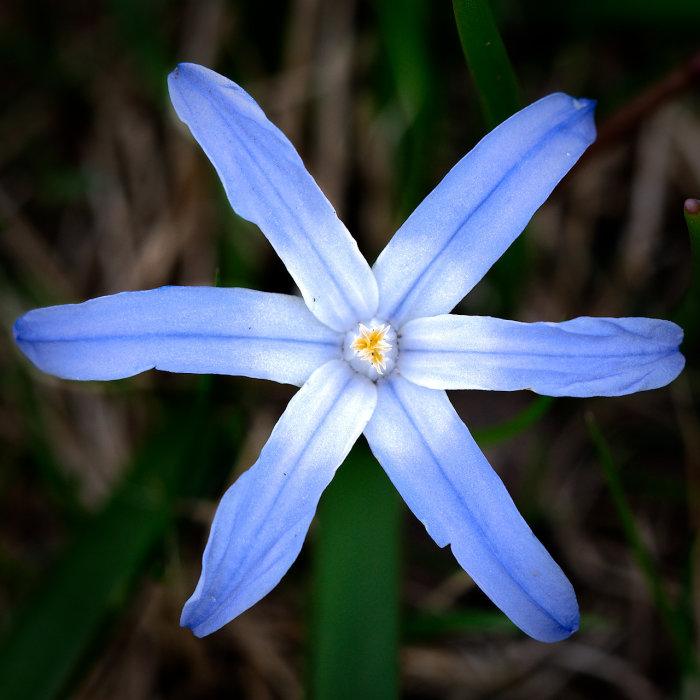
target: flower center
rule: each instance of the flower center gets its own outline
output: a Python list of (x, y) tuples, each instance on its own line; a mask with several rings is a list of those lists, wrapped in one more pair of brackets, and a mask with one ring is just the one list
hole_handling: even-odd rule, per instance
[(350, 345), (350, 347), (358, 357), (371, 363), (380, 375), (386, 367), (384, 358), (384, 354), (392, 348), (391, 344), (385, 340), (386, 333), (389, 328), (386, 324), (376, 328), (369, 329), (363, 324), (359, 324), (360, 333)]
[(394, 368), (398, 352), (396, 334), (390, 325), (376, 319), (363, 323), (359, 323), (356, 328), (346, 334), (344, 354), (344, 359), (357, 371), (367, 376), (374, 381), (390, 373)]

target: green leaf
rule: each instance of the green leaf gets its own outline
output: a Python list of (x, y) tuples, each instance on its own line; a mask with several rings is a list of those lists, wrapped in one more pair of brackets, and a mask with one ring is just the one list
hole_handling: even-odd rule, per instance
[(354, 447), (322, 498), (315, 525), (313, 594), (310, 672), (311, 697), (321, 700), (390, 699), (398, 696), (399, 558), (400, 498), (363, 441)]
[(453, 0), (453, 7), (460, 39), (465, 57), (479, 95), (486, 124), (489, 130), (495, 127), (519, 109), (520, 103), (516, 77), (497, 27), (487, 0)]

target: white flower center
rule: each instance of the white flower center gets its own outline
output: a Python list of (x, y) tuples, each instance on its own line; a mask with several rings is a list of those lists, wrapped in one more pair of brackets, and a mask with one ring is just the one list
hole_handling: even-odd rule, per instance
[(344, 345), (344, 358), (354, 370), (366, 376), (374, 381), (391, 373), (394, 369), (398, 353), (397, 334), (390, 325), (377, 319), (373, 319), (364, 323), (360, 323), (353, 329), (346, 334)]

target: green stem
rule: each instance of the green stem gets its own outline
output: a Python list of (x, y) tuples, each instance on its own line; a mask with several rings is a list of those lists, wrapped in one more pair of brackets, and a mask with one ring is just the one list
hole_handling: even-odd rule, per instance
[(310, 673), (311, 697), (321, 700), (390, 699), (398, 696), (398, 663), (400, 520), (400, 500), (394, 488), (362, 441), (351, 452), (322, 498), (316, 520)]

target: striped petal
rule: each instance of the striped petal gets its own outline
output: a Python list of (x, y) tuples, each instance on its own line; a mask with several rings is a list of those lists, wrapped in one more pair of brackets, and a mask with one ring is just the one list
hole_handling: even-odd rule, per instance
[(126, 377), (154, 368), (172, 372), (227, 374), (269, 379), (301, 386), (317, 367), (331, 359), (340, 357), (342, 337), (317, 320), (298, 297), (236, 288), (189, 287), (163, 287), (155, 290), (128, 292), (97, 298), (83, 303), (42, 308), (28, 312), (14, 324), (15, 341), (31, 361), (43, 371), (67, 379), (90, 380), (108, 380)]
[(255, 101), (239, 86), (214, 72), (201, 66), (183, 63), (168, 78), (171, 100), (179, 116), (187, 125), (217, 170), (233, 209), (242, 217), (258, 225), (285, 264), (313, 315), (337, 331), (348, 330), (355, 322), (373, 317), (377, 303), (377, 286), (371, 271), (355, 242), (305, 167), (295, 149), (281, 131), (270, 122)]
[(672, 322), (646, 318), (598, 318), (582, 317), (560, 323), (523, 323), (487, 317), (443, 315), (437, 317), (416, 319), (407, 323), (402, 330), (399, 372), (411, 381), (430, 388), (508, 390), (528, 389), (549, 396), (617, 396), (665, 386), (681, 372), (685, 361), (678, 349), (683, 336), (683, 330)]
[(457, 561), (499, 608), (520, 628), (535, 639), (550, 642), (566, 638), (578, 628), (578, 607), (572, 586), (521, 517), (500, 479), (492, 469), (443, 392), (420, 387), (396, 375), (391, 380), (378, 384), (377, 408), (365, 431), (371, 449), (406, 502), (439, 546), (450, 544)]
[(373, 268), (380, 289), (380, 303), (377, 316), (398, 327), (410, 319), (449, 312), (472, 288), (522, 231), (534, 213), (595, 137), (592, 100), (577, 100), (558, 92), (544, 98), (517, 113), (485, 137), (450, 172), (404, 223), (378, 258)]
[(321, 495), (371, 416), (376, 400), (376, 386), (366, 378), (354, 372), (343, 361), (332, 361), (317, 370), (291, 401), (275, 427), (257, 462), (230, 487), (219, 505), (203, 557), (202, 573), (195, 591), (184, 607), (180, 624), (191, 628), (197, 636), (204, 636), (218, 629), (258, 601), (276, 585), (297, 557)]

